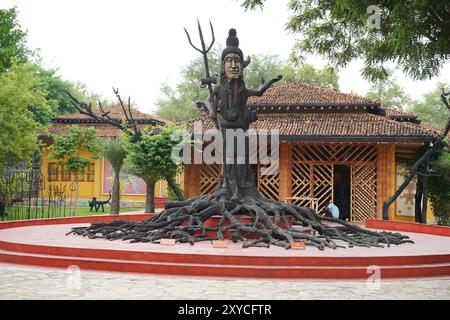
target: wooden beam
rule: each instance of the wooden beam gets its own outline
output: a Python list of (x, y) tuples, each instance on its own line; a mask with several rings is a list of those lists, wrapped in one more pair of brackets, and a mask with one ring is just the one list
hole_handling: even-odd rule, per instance
[(291, 151), (292, 145), (289, 143), (280, 143), (280, 151), (279, 156), (280, 154), (279, 178), (280, 188), (279, 193), (279, 197), (280, 201), (283, 201), (290, 197), (292, 193), (292, 178), (291, 155)]
[(386, 199), (386, 165), (387, 161), (386, 154), (387, 154), (386, 149), (386, 145), (380, 143), (377, 147), (377, 218), (382, 219), (383, 204)]
[[(387, 190), (387, 196), (386, 200), (393, 196), (396, 190), (396, 173), (395, 150), (395, 144), (391, 144), (387, 146), (387, 168), (386, 166), (387, 178), (386, 184)], [(389, 216), (389, 220), (395, 220), (396, 210), (396, 201), (390, 207), (388, 212)]]

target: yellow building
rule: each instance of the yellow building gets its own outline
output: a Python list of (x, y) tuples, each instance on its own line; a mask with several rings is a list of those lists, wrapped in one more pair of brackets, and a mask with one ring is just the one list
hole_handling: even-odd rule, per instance
[[(98, 136), (103, 137), (115, 137), (121, 135), (121, 130), (110, 125), (102, 123), (85, 115), (77, 113), (63, 115), (56, 117), (51, 120), (52, 124), (49, 128), (49, 135), (40, 136), (46, 146), (42, 148), (41, 155), (41, 170), (46, 185), (44, 189), (44, 197), (48, 197), (50, 191), (52, 187), (65, 188), (69, 194), (73, 188), (74, 175), (66, 170), (64, 166), (57, 164), (58, 160), (50, 159), (48, 147), (52, 142), (52, 136), (68, 134), (68, 127), (72, 125), (77, 125), (83, 127), (95, 127)], [(89, 200), (95, 197), (99, 200), (104, 200), (108, 199), (111, 188), (112, 180), (112, 171), (108, 161), (103, 158), (95, 160), (93, 159), (87, 170), (79, 175), (78, 197), (80, 206), (87, 206)], [(145, 207), (145, 183), (139, 178), (125, 173), (121, 173), (121, 207)], [(166, 121), (150, 115), (134, 110), (133, 115), (140, 128), (148, 126), (164, 124)], [(162, 208), (168, 198), (166, 181), (161, 180), (157, 182), (155, 189), (155, 204), (156, 208)], [(118, 105), (108, 108), (109, 116), (118, 119), (123, 118), (121, 106)], [(81, 156), (88, 158), (92, 158), (91, 153), (85, 150), (81, 150)], [(179, 183), (183, 183), (182, 176), (178, 176), (175, 180)]]

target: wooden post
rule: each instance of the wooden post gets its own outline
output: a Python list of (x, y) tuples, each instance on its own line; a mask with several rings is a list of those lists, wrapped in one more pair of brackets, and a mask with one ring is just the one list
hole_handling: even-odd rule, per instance
[(198, 188), (199, 178), (198, 165), (190, 164), (188, 164), (184, 166), (184, 190), (187, 197), (189, 198), (199, 194), (199, 186)]
[(284, 201), (291, 196), (292, 190), (292, 177), (291, 154), (291, 150), (292, 144), (285, 142), (280, 143), (279, 176), (279, 181), (280, 185), (279, 194), (279, 200)]
[(386, 145), (378, 144), (377, 147), (377, 219), (383, 219), (383, 202), (387, 199), (386, 194), (386, 161), (387, 163), (386, 154)]
[[(386, 166), (387, 178), (386, 189), (387, 187), (387, 192), (385, 200), (389, 199), (391, 197), (395, 194), (396, 190), (396, 173), (395, 150), (395, 144), (388, 144), (386, 150), (387, 148), (387, 155), (386, 159), (387, 161)], [(388, 212), (389, 220), (395, 220), (396, 210), (396, 201), (390, 207)]]
[(428, 157), (425, 163), (425, 174), (422, 178), (422, 183), (423, 189), (422, 187), (423, 192), (422, 207), (422, 222), (427, 225), (427, 211), (428, 199), (427, 194), (428, 190), (428, 174), (430, 167), (430, 160)]

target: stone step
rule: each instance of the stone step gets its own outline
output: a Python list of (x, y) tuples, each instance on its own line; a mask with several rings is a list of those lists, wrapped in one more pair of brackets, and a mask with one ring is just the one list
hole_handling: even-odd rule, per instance
[(23, 264), (48, 267), (65, 268), (76, 265), (81, 269), (158, 274), (192, 276), (223, 277), (269, 278), (316, 279), (367, 279), (374, 274), (379, 275), (381, 279), (392, 278), (412, 278), (450, 276), (450, 263), (441, 263), (371, 267), (357, 266), (276, 266), (254, 265), (236, 265), (179, 263), (140, 261), (75, 257), (71, 256), (60, 256), (24, 253), (0, 250), (0, 261), (7, 263)]

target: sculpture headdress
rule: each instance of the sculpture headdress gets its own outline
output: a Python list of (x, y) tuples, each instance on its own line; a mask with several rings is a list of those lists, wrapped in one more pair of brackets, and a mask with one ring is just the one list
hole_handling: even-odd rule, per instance
[(227, 38), (226, 43), (227, 47), (223, 50), (221, 58), (223, 62), (223, 60), (226, 55), (230, 53), (234, 53), (240, 56), (244, 69), (250, 63), (250, 59), (249, 57), (244, 62), (243, 54), (242, 50), (239, 47), (239, 40), (237, 36), (236, 35), (236, 29), (232, 28), (229, 30), (229, 34)]

